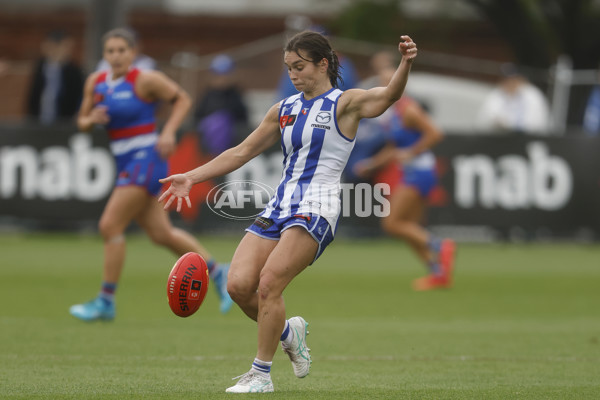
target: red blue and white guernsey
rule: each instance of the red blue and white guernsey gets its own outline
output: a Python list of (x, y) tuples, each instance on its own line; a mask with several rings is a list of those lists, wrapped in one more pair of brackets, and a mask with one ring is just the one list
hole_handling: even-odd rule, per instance
[(342, 134), (338, 127), (336, 111), (338, 99), (343, 92), (338, 89), (331, 89), (323, 94), (307, 101), (301, 93), (287, 98), (281, 102), (279, 116), (282, 149), (284, 157), (282, 178), (266, 208), (247, 231), (269, 239), (278, 239), (282, 231), (293, 226), (302, 226), (312, 235), (319, 244), (318, 257), (333, 238), (341, 208), (340, 194), (341, 190), (341, 175), (355, 142)]
[(156, 129), (155, 111), (157, 106), (157, 102), (149, 102), (142, 99), (135, 93), (135, 83), (141, 71), (137, 69), (131, 69), (126, 75), (113, 81), (111, 72), (102, 72), (95, 81), (93, 98), (94, 106), (102, 105), (107, 107), (107, 113), (110, 118), (109, 123), (105, 126), (108, 132), (111, 150), (116, 160), (118, 176), (116, 186), (123, 186), (134, 185), (145, 187), (152, 196), (159, 193), (162, 186), (157, 180), (167, 175), (168, 169), (167, 162), (161, 158), (155, 148), (159, 136)]
[[(381, 125), (384, 132), (388, 140), (393, 143), (396, 147), (404, 149), (409, 148), (421, 139), (422, 133), (416, 129), (408, 128), (404, 125), (404, 115), (406, 108), (414, 103), (414, 100), (407, 97), (403, 97), (376, 119)], [(428, 150), (421, 153), (406, 163), (402, 165), (403, 175), (403, 183), (409, 186), (415, 187), (423, 197), (427, 197), (432, 190), (437, 185), (436, 160), (432, 151)]]

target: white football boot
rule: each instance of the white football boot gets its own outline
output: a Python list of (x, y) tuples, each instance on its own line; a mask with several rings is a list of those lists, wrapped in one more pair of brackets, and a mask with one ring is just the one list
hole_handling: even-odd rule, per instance
[(270, 375), (263, 374), (252, 370), (240, 376), (232, 379), (239, 379), (239, 381), (233, 386), (226, 389), (226, 393), (261, 393), (274, 392), (274, 387)]
[(306, 340), (308, 323), (301, 317), (297, 316), (298, 317), (293, 317), (288, 320), (290, 330), (293, 335), (292, 342), (288, 345), (281, 343), (283, 351), (288, 355), (292, 364), (295, 375), (299, 378), (303, 378), (309, 374), (310, 366), (312, 362), (309, 352), (311, 350), (307, 347)]

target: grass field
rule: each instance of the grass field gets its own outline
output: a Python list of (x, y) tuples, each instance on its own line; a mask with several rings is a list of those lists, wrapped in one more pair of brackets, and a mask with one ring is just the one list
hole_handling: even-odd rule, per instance
[[(312, 349), (313, 363), (310, 375), (302, 381), (294, 377), (289, 361), (280, 350), (275, 357), (272, 373), (276, 392), (266, 397), (275, 399), (600, 399), (600, 247), (571, 245), (460, 245), (455, 287), (448, 291), (415, 293), (409, 283), (423, 272), (408, 247), (390, 240), (354, 241), (340, 239), (333, 243), (318, 262), (298, 277), (285, 293), (288, 316), (300, 314), (310, 323), (309, 345)], [(166, 300), (166, 278), (176, 258), (140, 236), (129, 238), (127, 263), (117, 296), (117, 319), (110, 323), (83, 323), (68, 315), (69, 305), (90, 299), (98, 290), (102, 257), (101, 241), (97, 236), (47, 235), (0, 235), (0, 399), (206, 399), (233, 398), (223, 390), (235, 382), (230, 379), (247, 371), (255, 354), (256, 328), (237, 308), (222, 316), (212, 287), (201, 310), (186, 320), (172, 315)], [(221, 259), (230, 258), (239, 238), (203, 238), (203, 242)], [(261, 395), (236, 395), (247, 398)]]

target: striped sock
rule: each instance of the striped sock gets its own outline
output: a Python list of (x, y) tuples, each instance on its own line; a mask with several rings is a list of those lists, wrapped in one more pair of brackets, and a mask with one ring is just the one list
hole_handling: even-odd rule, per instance
[(108, 305), (112, 304), (114, 301), (115, 292), (117, 287), (117, 283), (102, 282), (100, 294), (99, 292), (99, 298), (104, 301), (105, 304)]
[(288, 343), (291, 339), (293, 334), (289, 334), (291, 333), (288, 320), (286, 320), (285, 323), (284, 329), (282, 334), (280, 340), (281, 341), (287, 344), (290, 344)]
[(271, 370), (272, 362), (267, 362), (260, 360), (256, 357), (253, 362), (251, 370), (260, 373), (264, 375), (269, 375)]

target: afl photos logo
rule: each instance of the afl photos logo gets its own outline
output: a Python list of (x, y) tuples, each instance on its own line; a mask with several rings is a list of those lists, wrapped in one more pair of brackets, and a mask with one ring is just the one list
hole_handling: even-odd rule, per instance
[(236, 220), (248, 220), (253, 219), (259, 215), (275, 192), (273, 188), (260, 182), (249, 180), (236, 180), (222, 183), (214, 187), (207, 195), (207, 204), (214, 213), (224, 218)]

